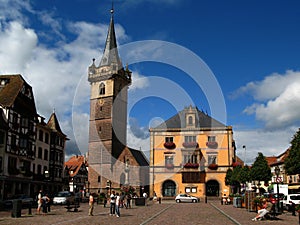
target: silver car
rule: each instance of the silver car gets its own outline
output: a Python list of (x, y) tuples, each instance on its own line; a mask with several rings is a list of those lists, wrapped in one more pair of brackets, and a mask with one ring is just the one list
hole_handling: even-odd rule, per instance
[(75, 200), (75, 196), (73, 192), (66, 191), (62, 191), (60, 192), (56, 195), (55, 196), (53, 199), (53, 204), (58, 205), (56, 204), (66, 205), (70, 204), (74, 204)]
[(184, 202), (192, 202), (194, 203), (199, 202), (199, 198), (186, 194), (178, 194), (175, 199), (175, 200), (177, 203)]

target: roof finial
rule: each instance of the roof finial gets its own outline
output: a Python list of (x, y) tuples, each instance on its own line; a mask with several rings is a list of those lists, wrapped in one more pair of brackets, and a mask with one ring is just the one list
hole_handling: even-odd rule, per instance
[(110, 11), (112, 15), (114, 13), (114, 9), (113, 0), (112, 2), (112, 7)]

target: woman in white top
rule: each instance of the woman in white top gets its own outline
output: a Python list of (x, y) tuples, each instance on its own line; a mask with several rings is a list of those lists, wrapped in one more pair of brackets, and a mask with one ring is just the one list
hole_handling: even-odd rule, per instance
[(115, 207), (116, 215), (118, 217), (120, 217), (120, 205), (121, 203), (119, 193), (116, 193), (116, 202), (115, 205), (116, 203)]

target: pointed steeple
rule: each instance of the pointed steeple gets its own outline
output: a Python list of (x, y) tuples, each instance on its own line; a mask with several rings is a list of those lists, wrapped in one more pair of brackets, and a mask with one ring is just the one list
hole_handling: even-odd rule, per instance
[(114, 10), (112, 6), (111, 12), (111, 16), (110, 23), (106, 40), (105, 48), (104, 51), (99, 67), (104, 66), (112, 65), (116, 65), (118, 69), (121, 69), (123, 67), (118, 53), (117, 44), (114, 26)]

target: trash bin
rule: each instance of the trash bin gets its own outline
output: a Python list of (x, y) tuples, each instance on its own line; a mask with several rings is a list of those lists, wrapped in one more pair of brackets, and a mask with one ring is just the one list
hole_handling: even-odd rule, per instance
[(135, 200), (135, 205), (138, 206), (145, 206), (145, 202), (146, 204), (145, 200), (147, 199), (143, 198), (134, 198)]
[(15, 218), (21, 217), (22, 201), (23, 200), (13, 200), (13, 206), (11, 216)]

